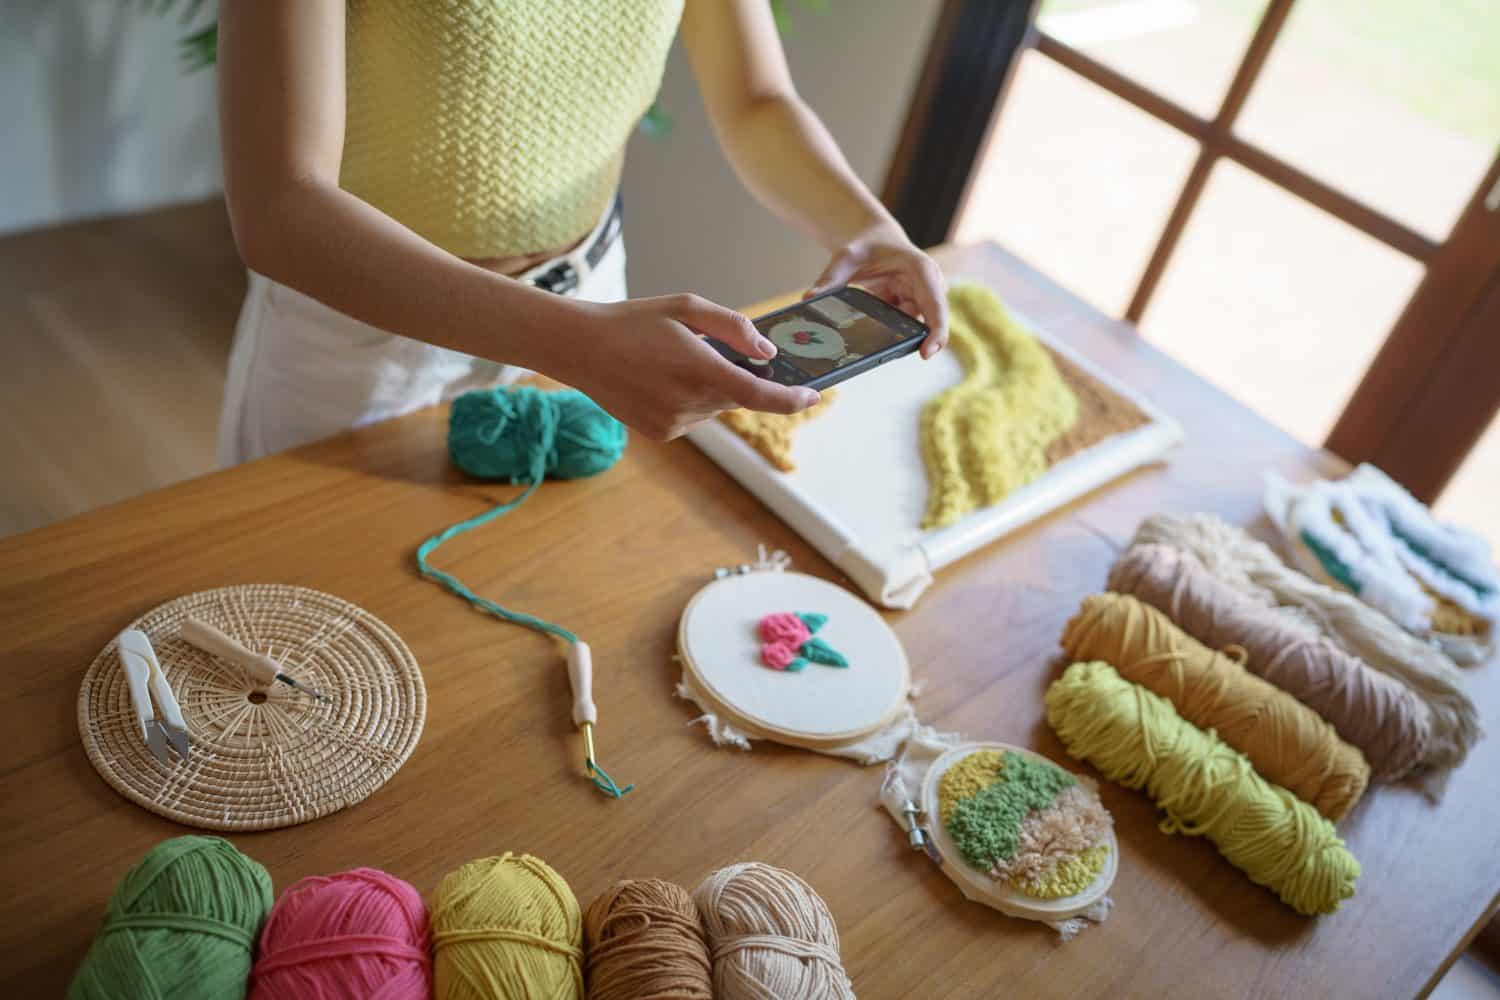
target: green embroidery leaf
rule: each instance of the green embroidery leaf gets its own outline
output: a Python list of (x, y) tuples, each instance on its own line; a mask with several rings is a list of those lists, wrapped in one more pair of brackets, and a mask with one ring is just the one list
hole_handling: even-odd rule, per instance
[(828, 616), (816, 613), (811, 613), (797, 612), (796, 615), (807, 627), (811, 633), (817, 633), (828, 620)]
[(808, 661), (846, 669), (849, 665), (847, 659), (841, 654), (818, 638), (812, 638), (803, 644), (799, 651)]

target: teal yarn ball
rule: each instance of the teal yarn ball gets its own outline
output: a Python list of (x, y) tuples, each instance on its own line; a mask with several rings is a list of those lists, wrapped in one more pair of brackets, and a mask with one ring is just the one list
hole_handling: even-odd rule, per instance
[(272, 904), (272, 880), (264, 867), (218, 837), (182, 836), (159, 843), (122, 877), (110, 900), (99, 932), (75, 975), (68, 994), (70, 1000), (141, 997), (169, 1000), (243, 998), (246, 994), (256, 936)]
[(596, 475), (612, 467), (620, 459), (628, 439), (625, 427), (584, 394), (575, 390), (542, 391), (530, 385), (474, 391), (458, 396), (451, 409), (448, 438), (449, 453), (457, 466), (472, 476), (516, 483), (535, 483), (546, 477), (573, 479)]

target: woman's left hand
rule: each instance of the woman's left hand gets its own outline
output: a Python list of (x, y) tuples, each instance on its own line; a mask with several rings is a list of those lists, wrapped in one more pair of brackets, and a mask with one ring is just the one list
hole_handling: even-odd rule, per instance
[(923, 359), (930, 358), (946, 345), (948, 337), (948, 321), (945, 278), (934, 261), (910, 242), (897, 226), (887, 224), (868, 230), (846, 243), (837, 250), (822, 274), (803, 297), (808, 297), (846, 284), (857, 284), (888, 303), (922, 319), (930, 330), (920, 349)]

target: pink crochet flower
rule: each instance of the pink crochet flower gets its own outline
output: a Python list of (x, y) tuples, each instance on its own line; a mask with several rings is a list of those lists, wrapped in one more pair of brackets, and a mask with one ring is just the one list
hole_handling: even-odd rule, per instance
[(786, 644), (794, 651), (810, 638), (812, 633), (806, 624), (795, 613), (787, 612), (768, 614), (759, 621), (759, 634), (762, 642), (769, 646), (775, 644)]
[(826, 614), (781, 612), (766, 615), (759, 621), (758, 634), (762, 641), (761, 658), (763, 664), (772, 669), (794, 673), (802, 671), (812, 662), (840, 668), (847, 668), (849, 664), (844, 656), (814, 636), (827, 622)]
[(797, 646), (783, 642), (770, 642), (762, 646), (762, 660), (765, 665), (776, 670), (786, 670), (792, 663), (798, 659)]

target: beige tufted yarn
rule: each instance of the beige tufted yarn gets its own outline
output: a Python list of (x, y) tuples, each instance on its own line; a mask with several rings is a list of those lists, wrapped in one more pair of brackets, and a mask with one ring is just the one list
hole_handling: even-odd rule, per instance
[(719, 1000), (852, 1000), (855, 994), (840, 959), (838, 932), (830, 911), (811, 886), (793, 873), (765, 864), (753, 862), (732, 865), (710, 874), (692, 894), (703, 921), (713, 962), (713, 986)]

